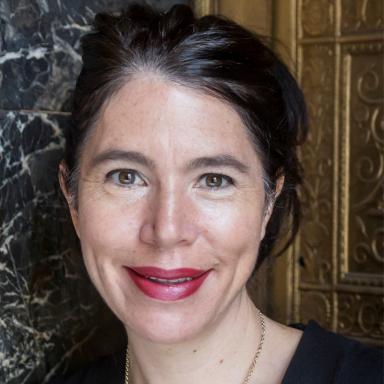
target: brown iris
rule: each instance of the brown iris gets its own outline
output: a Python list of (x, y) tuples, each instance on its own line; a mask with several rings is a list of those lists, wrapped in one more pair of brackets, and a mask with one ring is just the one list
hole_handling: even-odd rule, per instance
[(119, 171), (118, 176), (119, 183), (124, 184), (133, 184), (135, 181), (135, 173), (131, 171), (127, 170), (129, 171)]
[(222, 186), (223, 182), (223, 178), (221, 175), (215, 174), (210, 174), (206, 175), (206, 185), (210, 188), (218, 188)]

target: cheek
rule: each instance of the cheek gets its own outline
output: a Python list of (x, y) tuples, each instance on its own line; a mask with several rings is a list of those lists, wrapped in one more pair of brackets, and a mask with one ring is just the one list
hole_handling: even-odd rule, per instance
[(243, 199), (220, 205), (210, 209), (205, 209), (203, 218), (206, 235), (214, 249), (218, 251), (217, 253), (221, 263), (225, 265), (241, 263), (247, 264), (247, 268), (252, 268), (256, 258), (261, 238), (261, 234), (263, 218), (263, 208), (261, 204), (257, 204), (257, 200), (248, 198)]
[(134, 245), (140, 225), (140, 217), (142, 217), (142, 210), (140, 205), (128, 205), (121, 201), (108, 201), (108, 199), (90, 199), (80, 204), (79, 217), (80, 240), (83, 249), (84, 257), (88, 257), (91, 252), (94, 258), (100, 255), (106, 256), (107, 255), (111, 258), (118, 256), (124, 257)]

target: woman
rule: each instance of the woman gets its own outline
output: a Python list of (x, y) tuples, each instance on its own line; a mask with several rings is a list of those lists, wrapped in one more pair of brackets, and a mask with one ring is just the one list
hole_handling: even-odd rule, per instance
[(83, 38), (83, 67), (75, 91), (72, 129), (68, 135), (65, 161), (60, 165), (60, 180), (81, 245), (85, 264), (92, 281), (108, 305), (125, 326), (129, 342), (125, 352), (97, 363), (61, 382), (78, 383), (278, 383), (379, 382), (379, 371), (370, 369), (379, 361), (378, 355), (356, 343), (328, 333), (313, 322), (304, 331), (280, 325), (267, 318), (256, 309), (246, 291), (246, 284), (252, 274), (270, 254), (284, 218), (291, 221), (291, 241), (298, 228), (299, 205), (296, 189), (301, 180), (296, 148), (306, 137), (307, 121), (302, 93), (284, 65), (258, 38), (232, 22), (213, 16), (196, 19), (188, 6), (176, 6), (166, 13), (161, 14), (146, 6), (134, 5), (118, 16), (98, 15), (95, 21), (95, 31)]

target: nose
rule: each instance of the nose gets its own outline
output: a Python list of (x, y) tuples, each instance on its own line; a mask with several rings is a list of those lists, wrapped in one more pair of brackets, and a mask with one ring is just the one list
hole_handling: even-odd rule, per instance
[(192, 204), (182, 191), (178, 191), (174, 188), (159, 188), (159, 191), (154, 194), (149, 205), (149, 212), (146, 219), (143, 223), (140, 232), (140, 239), (145, 243), (152, 245), (159, 249), (170, 249), (179, 246), (191, 245), (196, 239), (198, 235), (198, 229), (196, 223), (196, 216)]

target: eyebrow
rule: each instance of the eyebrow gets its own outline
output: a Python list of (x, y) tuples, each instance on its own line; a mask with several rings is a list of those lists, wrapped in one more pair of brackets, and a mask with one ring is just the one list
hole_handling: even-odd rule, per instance
[(219, 155), (206, 157), (202, 157), (192, 160), (186, 167), (191, 170), (200, 168), (211, 167), (230, 167), (235, 169), (242, 173), (249, 173), (250, 167), (240, 161), (233, 156), (229, 154), (221, 154)]
[(125, 161), (134, 162), (140, 164), (149, 168), (154, 169), (155, 165), (153, 161), (141, 153), (134, 151), (127, 151), (115, 149), (107, 150), (99, 154), (94, 158), (92, 159), (91, 164), (92, 167), (95, 167), (100, 164), (107, 161)]
[[(189, 170), (211, 167), (230, 167), (244, 174), (249, 173), (250, 167), (229, 154), (220, 154), (218, 155), (201, 157), (194, 159), (188, 163), (186, 168)], [(100, 164), (107, 161), (126, 161), (138, 163), (151, 169), (155, 169), (155, 165), (154, 161), (143, 154), (135, 151), (127, 151), (115, 149), (107, 150), (97, 155), (91, 162), (91, 166), (95, 167)]]

